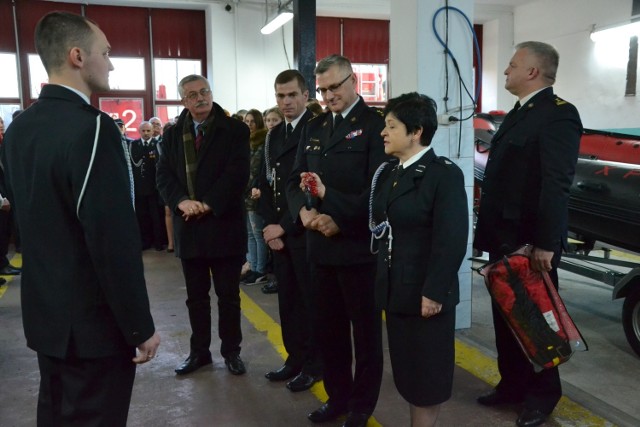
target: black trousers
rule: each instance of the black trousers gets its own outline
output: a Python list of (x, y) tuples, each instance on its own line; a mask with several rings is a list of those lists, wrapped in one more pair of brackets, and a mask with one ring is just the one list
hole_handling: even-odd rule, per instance
[(61, 426), (96, 427), (105, 426), (122, 427), (126, 426), (136, 368), (132, 360), (136, 351), (132, 349), (132, 354), (93, 359), (81, 359), (71, 355), (63, 360), (38, 353), (38, 360), (41, 378), (37, 410), (37, 427), (57, 427)]
[[(522, 398), (526, 408), (539, 410), (546, 414), (550, 414), (556, 406), (562, 395), (561, 385), (558, 368), (545, 369), (537, 373), (516, 340), (508, 325), (500, 313), (496, 305), (492, 302), (492, 312), (494, 325), (496, 346), (498, 355), (498, 367), (501, 377), (496, 389), (499, 393)], [(557, 289), (558, 286), (558, 275), (557, 268), (560, 258), (560, 251), (558, 251), (552, 261), (552, 270), (548, 273)], [(490, 259), (498, 259), (499, 255), (490, 253)]]
[(244, 256), (238, 256), (229, 257), (181, 259), (187, 290), (187, 305), (192, 332), (190, 343), (191, 354), (208, 354), (211, 341), (211, 310), (209, 290), (210, 292), (212, 279), (214, 290), (218, 299), (218, 331), (221, 342), (220, 353), (225, 358), (236, 355), (240, 353), (240, 344), (242, 340), (239, 286), (241, 267), (244, 261)]
[(0, 210), (0, 269), (1, 269), (9, 265), (9, 262), (7, 258), (10, 235), (11, 217), (11, 213), (7, 211)]
[(166, 230), (164, 220), (164, 208), (161, 204), (159, 196), (157, 192), (147, 195), (135, 195), (135, 207), (142, 240), (143, 248), (147, 248), (153, 246), (160, 249), (166, 240)]
[(288, 357), (284, 364), (297, 370), (301, 370), (308, 375), (320, 375), (322, 371), (320, 358), (317, 347), (317, 339), (315, 335), (317, 329), (311, 309), (315, 301), (313, 294), (305, 247), (289, 248), (285, 239), (285, 248), (279, 251), (272, 251), (273, 271), (278, 283), (278, 294), (279, 312), (283, 341)]
[[(383, 363), (381, 337), (381, 312), (375, 308), (374, 288), (375, 264), (368, 264), (344, 266), (327, 266), (311, 265), (314, 289), (317, 298), (315, 308), (319, 324), (318, 333), (318, 345), (321, 353), (324, 371), (324, 385), (331, 403), (354, 412), (371, 414), (375, 408), (379, 394), (382, 377)], [(352, 372), (352, 353), (355, 357), (355, 372)]]

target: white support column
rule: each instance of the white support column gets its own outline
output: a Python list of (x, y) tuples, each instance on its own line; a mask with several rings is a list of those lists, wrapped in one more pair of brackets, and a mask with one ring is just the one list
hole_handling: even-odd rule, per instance
[[(390, 43), (390, 92), (392, 97), (408, 92), (416, 91), (432, 97), (438, 104), (438, 114), (445, 114), (460, 117), (460, 88), (458, 77), (462, 78), (473, 96), (475, 89), (473, 71), (473, 51), (474, 47), (471, 29), (462, 15), (456, 11), (449, 9), (449, 33), (448, 46), (457, 61), (461, 75), (459, 77), (452, 60), (444, 55), (444, 48), (437, 40), (432, 27), (432, 20), (437, 11), (446, 5), (444, 1), (394, 0), (391, 4)], [(448, 157), (461, 168), (465, 176), (465, 183), (469, 202), (470, 226), (472, 222), (471, 210), (473, 199), (473, 157), (474, 153), (473, 120), (469, 120), (445, 126), (440, 125), (432, 143), (433, 148), (438, 155)], [(460, 303), (457, 308), (456, 328), (467, 328), (471, 326), (471, 298), (472, 278), (471, 263), (468, 259), (471, 255), (472, 232), (470, 232), (466, 258), (459, 273), (460, 287)], [(448, 5), (461, 10), (473, 23), (473, 0), (451, 0)], [(462, 117), (470, 116), (473, 110), (472, 101), (463, 90)], [(443, 11), (436, 20), (436, 28), (441, 38), (445, 41), (445, 12)], [(447, 81), (449, 89), (447, 104), (450, 111), (445, 111), (445, 96)], [(445, 60), (448, 68), (448, 80), (446, 76)]]

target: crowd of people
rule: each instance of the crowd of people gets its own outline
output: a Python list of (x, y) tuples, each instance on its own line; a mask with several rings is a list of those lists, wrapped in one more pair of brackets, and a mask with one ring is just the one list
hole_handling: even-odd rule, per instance
[[(284, 70), (273, 80), (276, 106), (263, 112), (253, 108), (230, 116), (214, 100), (209, 80), (199, 75), (184, 76), (178, 86), (184, 109), (175, 121), (164, 126), (157, 116), (139, 124), (140, 139), (127, 139), (123, 123), (88, 105), (91, 92), (108, 90), (108, 75), (112, 68), (107, 37), (93, 22), (72, 13), (54, 12), (45, 16), (36, 27), (36, 47), (50, 78), (38, 101), (9, 127), (2, 147), (4, 178), (1, 192), (15, 213), (21, 234), (25, 271), (22, 283), (23, 318), (28, 345), (37, 352), (41, 374), (38, 425), (63, 425), (78, 419), (101, 425), (125, 426), (136, 364), (152, 361), (160, 342), (149, 308), (140, 249), (173, 250), (182, 264), (191, 332), (189, 355), (174, 371), (183, 376), (212, 363), (211, 287), (217, 297), (220, 352), (231, 375), (244, 375), (239, 284), (263, 283), (268, 272), (275, 277), (283, 342), (288, 355), (283, 365), (264, 374), (268, 381), (285, 383), (290, 392), (303, 392), (322, 379), (329, 399), (307, 417), (316, 424), (346, 416), (344, 427), (365, 426), (377, 403), (383, 373), (382, 314), (384, 310), (393, 378), (400, 395), (408, 402), (412, 426), (435, 426), (441, 404), (451, 397), (453, 388), (455, 311), (459, 298), (458, 272), (467, 249), (469, 218), (463, 173), (452, 160), (437, 155), (431, 143), (437, 128), (436, 101), (414, 91), (389, 100), (384, 110), (368, 106), (357, 90), (357, 77), (348, 58), (333, 54), (319, 61), (314, 72), (325, 108), (312, 101), (305, 77), (296, 70)], [(581, 124), (576, 108), (552, 94), (559, 54), (550, 46), (539, 42), (520, 43), (506, 71), (506, 89), (521, 100), (497, 132), (487, 165), (475, 246), (496, 258), (524, 243), (533, 243), (533, 268), (551, 272), (557, 286), (557, 265), (566, 237), (567, 196), (576, 161)], [(522, 402), (526, 405), (516, 425), (530, 427), (544, 423), (562, 394), (557, 369), (535, 372), (515, 343), (499, 315), (494, 314), (501, 381), (492, 392), (477, 399), (482, 405)], [(56, 255), (41, 250), (54, 245), (59, 248)], [(78, 393), (91, 384), (91, 393)], [(72, 405), (62, 405), (74, 395)]]

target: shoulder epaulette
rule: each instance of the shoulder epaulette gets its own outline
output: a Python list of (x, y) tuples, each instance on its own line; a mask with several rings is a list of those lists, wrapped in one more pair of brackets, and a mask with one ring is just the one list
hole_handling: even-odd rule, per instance
[(368, 107), (382, 117), (384, 116), (384, 112), (383, 109), (380, 108), (375, 106), (370, 106)]
[(568, 104), (568, 102), (564, 100), (559, 97), (556, 97), (555, 100), (555, 104), (558, 106), (566, 104)]

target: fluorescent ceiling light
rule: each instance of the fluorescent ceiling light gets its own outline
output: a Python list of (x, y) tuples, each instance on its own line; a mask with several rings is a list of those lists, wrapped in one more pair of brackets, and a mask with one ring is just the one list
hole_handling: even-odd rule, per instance
[[(597, 42), (609, 42), (617, 40), (627, 40), (633, 36), (640, 36), (640, 22), (632, 22), (629, 21), (597, 29), (594, 27), (590, 36), (592, 41)], [(631, 18), (636, 18), (635, 16)]]
[(281, 9), (276, 16), (261, 29), (261, 33), (266, 35), (272, 33), (283, 25), (288, 22), (294, 17), (293, 13), (284, 9)]

